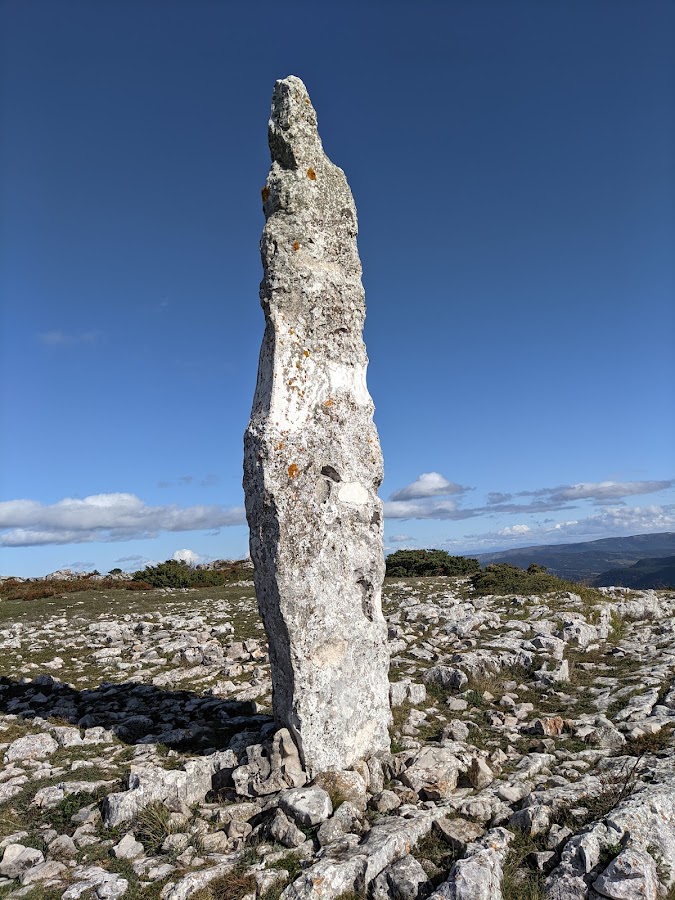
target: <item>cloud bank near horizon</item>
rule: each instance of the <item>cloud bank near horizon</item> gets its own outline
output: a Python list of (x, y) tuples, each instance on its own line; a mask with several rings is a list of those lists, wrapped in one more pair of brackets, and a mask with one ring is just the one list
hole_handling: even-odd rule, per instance
[[(675, 527), (675, 504), (630, 506), (624, 502), (626, 498), (666, 491), (675, 485), (675, 479), (664, 480), (584, 482), (512, 493), (497, 491), (488, 492), (484, 505), (464, 506), (463, 502), (472, 488), (455, 483), (438, 472), (427, 472), (393, 493), (383, 506), (387, 520), (459, 521), (483, 517), (489, 519), (501, 514), (520, 516), (586, 507), (590, 515), (570, 515), (565, 521), (556, 523), (551, 519), (523, 521), (481, 534), (468, 534), (463, 539), (441, 542), (443, 546), (486, 547), (523, 542), (560, 542), (628, 532), (669, 530)], [(219, 528), (246, 525), (243, 506), (205, 505), (149, 505), (133, 493), (104, 493), (81, 498), (65, 498), (50, 505), (26, 498), (0, 502), (0, 547), (11, 548), (102, 542), (117, 542), (156, 538), (160, 533), (198, 531), (217, 532)], [(397, 534), (389, 540), (398, 544), (414, 542), (415, 538), (407, 534)]]
[(162, 532), (205, 531), (245, 523), (244, 509), (240, 506), (198, 505), (182, 508), (174, 505), (150, 506), (132, 493), (110, 493), (93, 495), (81, 499), (67, 498), (50, 505), (44, 505), (37, 501), (24, 499), (0, 502), (0, 546), (13, 547), (77, 543), (96, 541), (122, 541), (155, 537)]
[(557, 523), (547, 522), (529, 525), (521, 523), (498, 530), (467, 535), (460, 539), (444, 540), (441, 544), (444, 549), (465, 553), (480, 553), (494, 549), (580, 542), (631, 534), (668, 532), (675, 530), (675, 504), (607, 508), (596, 514)]
[[(576, 508), (577, 502), (590, 502), (593, 506), (604, 507), (608, 506), (625, 507), (624, 498), (661, 492), (675, 486), (675, 479), (623, 482), (607, 481), (596, 483), (588, 482), (519, 492), (515, 494), (495, 491), (487, 493), (486, 504), (473, 507), (462, 507), (461, 500), (470, 489), (448, 481), (441, 473), (432, 472), (423, 474), (410, 484), (394, 492), (384, 505), (385, 517), (391, 519), (418, 519), (457, 520), (501, 513), (518, 515), (543, 513)], [(518, 502), (517, 497), (534, 498), (526, 502)], [(450, 499), (451, 495), (456, 495), (457, 499)]]

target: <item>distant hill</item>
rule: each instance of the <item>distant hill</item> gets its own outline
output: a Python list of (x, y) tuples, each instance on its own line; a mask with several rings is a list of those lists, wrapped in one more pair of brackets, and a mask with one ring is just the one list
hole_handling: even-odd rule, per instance
[(666, 532), (601, 539), (588, 542), (516, 548), (498, 552), (476, 555), (482, 566), (492, 562), (505, 562), (525, 568), (532, 563), (544, 566), (554, 574), (567, 579), (585, 581), (595, 584), (609, 584), (595, 580), (611, 571), (614, 577), (612, 584), (630, 586), (618, 575), (636, 564), (656, 558), (668, 558), (675, 554), (675, 532)]
[(630, 588), (641, 589), (675, 588), (675, 556), (643, 559), (631, 566), (607, 571), (596, 577), (592, 583), (596, 586), (606, 586), (619, 585)]

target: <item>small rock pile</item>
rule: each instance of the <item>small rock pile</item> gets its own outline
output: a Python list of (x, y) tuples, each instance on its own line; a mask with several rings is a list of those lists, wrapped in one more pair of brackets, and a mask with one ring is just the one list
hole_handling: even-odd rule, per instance
[(675, 890), (675, 642), (675, 593), (653, 592), (478, 597), (463, 580), (439, 578), (389, 582), (384, 597), (391, 656), (392, 746), (341, 772), (322, 772), (309, 780), (290, 734), (271, 720), (269, 662), (250, 584), (198, 591), (79, 595), (0, 607), (0, 755), (0, 887), (9, 897), (145, 897), (245, 900), (333, 900), (365, 896), (371, 900), (514, 900), (520, 898), (656, 900)]

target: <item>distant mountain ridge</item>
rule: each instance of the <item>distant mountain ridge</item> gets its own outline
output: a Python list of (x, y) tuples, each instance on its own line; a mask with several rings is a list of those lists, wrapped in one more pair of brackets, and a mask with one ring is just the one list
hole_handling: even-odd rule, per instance
[[(525, 568), (532, 563), (544, 566), (551, 572), (559, 577), (596, 583), (596, 579), (603, 579), (602, 584), (610, 584), (604, 580), (610, 571), (615, 578), (612, 584), (623, 585), (624, 581), (617, 578), (630, 567), (649, 559), (672, 557), (675, 553), (675, 532), (657, 533), (641, 534), (625, 537), (606, 538), (588, 542), (524, 547), (475, 555), (483, 566), (493, 562), (505, 562)], [(635, 583), (624, 585), (636, 587)]]
[(617, 585), (637, 589), (646, 589), (675, 588), (675, 556), (641, 559), (632, 566), (606, 571), (594, 579), (594, 586), (610, 586)]

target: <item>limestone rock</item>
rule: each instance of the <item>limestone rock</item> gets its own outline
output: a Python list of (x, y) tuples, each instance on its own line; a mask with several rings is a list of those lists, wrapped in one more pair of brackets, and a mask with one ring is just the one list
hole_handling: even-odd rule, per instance
[(502, 900), (501, 884), (502, 874), (502, 866), (508, 850), (508, 846), (514, 835), (502, 828), (495, 828), (476, 842), (468, 845), (465, 857), (454, 864), (447, 881), (440, 885), (432, 895), (430, 900), (440, 900), (445, 897), (449, 900)]
[(305, 834), (291, 821), (287, 817), (281, 809), (277, 809), (272, 819), (267, 827), (267, 833), (273, 840), (285, 847), (290, 848), (295, 848), (301, 845), (305, 839)]
[(374, 825), (361, 843), (347, 850), (336, 850), (335, 854), (327, 854), (307, 869), (283, 891), (280, 900), (335, 900), (342, 894), (361, 890), (372, 882), (387, 866), (406, 855), (414, 844), (431, 830), (433, 821), (443, 815), (441, 810), (427, 811), (413, 810), (407, 818), (394, 816)]
[(144, 850), (143, 844), (136, 840), (133, 833), (129, 831), (112, 849), (114, 856), (119, 859), (133, 859), (143, 854)]
[(485, 829), (476, 823), (458, 817), (451, 819), (438, 819), (433, 824), (433, 828), (448, 845), (457, 856), (463, 855), (466, 851), (467, 845), (477, 840), (485, 833)]
[(317, 825), (329, 818), (333, 811), (331, 800), (327, 792), (318, 786), (311, 786), (302, 788), (293, 789), (283, 793), (280, 797), (279, 804), (282, 810), (288, 814), (301, 825), (310, 826)]
[(229, 771), (236, 762), (236, 757), (231, 750), (217, 752), (209, 756), (187, 760), (184, 764), (182, 770), (168, 770), (154, 765), (132, 766), (129, 777), (129, 790), (122, 792), (111, 793), (106, 799), (104, 805), (104, 814), (105, 824), (110, 828), (132, 820), (140, 811), (153, 801), (165, 802), (171, 808), (180, 809), (181, 805), (189, 806), (202, 800), (213, 787), (214, 777), (224, 770)]
[(44, 862), (44, 855), (39, 850), (19, 844), (11, 844), (5, 849), (2, 861), (0, 864), (0, 875), (13, 879), (19, 877), (24, 871)]
[(72, 883), (62, 895), (62, 900), (77, 900), (81, 897), (93, 897), (99, 900), (115, 900), (125, 894), (129, 886), (129, 882), (124, 878), (114, 873), (109, 872), (98, 866), (79, 866), (72, 871)]
[(41, 759), (54, 753), (58, 748), (58, 744), (50, 735), (42, 733), (42, 734), (29, 735), (19, 738), (11, 743), (7, 749), (5, 755), (5, 761), (9, 762), (17, 760), (37, 759)]
[(456, 787), (459, 775), (462, 770), (460, 763), (454, 754), (449, 750), (444, 748), (427, 746), (422, 748), (416, 755), (411, 764), (401, 776), (401, 781), (416, 792), (422, 794), (425, 799), (435, 800), (449, 797)]
[(23, 886), (30, 885), (39, 882), (44, 882), (57, 880), (67, 872), (67, 868), (65, 864), (53, 860), (49, 860), (40, 863), (24, 871), (20, 877), (20, 881)]
[(366, 381), (367, 359), (362, 337), (365, 308), (357, 241), (356, 209), (343, 172), (326, 157), (318, 133), (316, 115), (303, 83), (292, 75), (275, 84), (269, 130), (272, 164), (262, 198), (266, 221), (261, 243), (264, 276), (260, 294), (266, 322), (251, 418), (245, 437), (244, 486), (258, 602), (269, 641), (275, 717), (292, 731), (309, 774), (328, 769), (344, 769), (370, 753), (389, 748), (388, 656), (387, 631), (381, 608), (381, 589), (384, 573), (382, 504), (376, 495), (383, 476), (382, 458)]
[(420, 864), (413, 856), (408, 854), (389, 866), (375, 879), (371, 893), (375, 900), (380, 897), (388, 899), (393, 897), (397, 900), (421, 900), (428, 895), (428, 876)]
[(648, 853), (635, 849), (627, 848), (620, 853), (594, 882), (593, 887), (600, 894), (614, 900), (656, 900), (659, 895), (659, 884), (655, 862)]
[(319, 772), (312, 783), (321, 788), (333, 797), (348, 801), (360, 810), (365, 810), (367, 803), (367, 794), (365, 782), (357, 771), (347, 771), (343, 772)]

